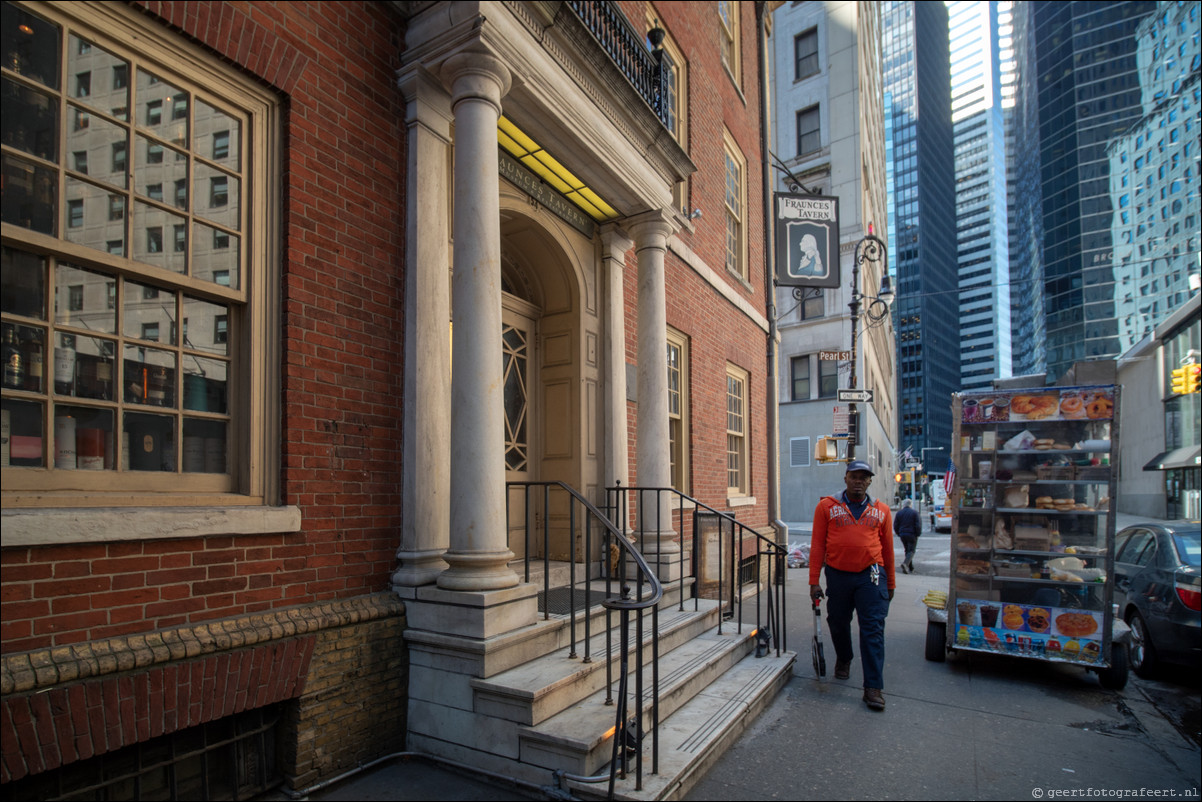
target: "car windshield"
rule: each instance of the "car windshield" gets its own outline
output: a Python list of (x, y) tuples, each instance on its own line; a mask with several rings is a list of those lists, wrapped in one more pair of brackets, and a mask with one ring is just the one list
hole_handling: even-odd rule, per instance
[(1200, 552), (1202, 552), (1202, 538), (1200, 538), (1200, 531), (1191, 531), (1193, 532), (1175, 533), (1173, 537), (1177, 551), (1185, 564), (1200, 568)]

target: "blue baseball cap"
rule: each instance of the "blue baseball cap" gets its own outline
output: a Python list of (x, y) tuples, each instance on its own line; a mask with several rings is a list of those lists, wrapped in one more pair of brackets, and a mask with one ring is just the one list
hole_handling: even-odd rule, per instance
[(853, 460), (849, 462), (848, 461), (845, 473), (849, 473), (855, 471), (865, 471), (871, 475), (875, 475), (874, 472), (867, 462), (857, 460)]

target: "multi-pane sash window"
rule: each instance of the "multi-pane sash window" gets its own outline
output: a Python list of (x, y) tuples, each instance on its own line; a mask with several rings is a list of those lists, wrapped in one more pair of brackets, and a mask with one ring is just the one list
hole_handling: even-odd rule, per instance
[(720, 34), (720, 42), (722, 62), (738, 85), (741, 79), (740, 27), (739, 10), (740, 3), (735, 0), (720, 0), (719, 4)]
[[(235, 348), (240, 329), (248, 338), (264, 331), (252, 287), (266, 272), (263, 243), (251, 250), (246, 232), (265, 220), (255, 201), (266, 159), (251, 139), (254, 124), (266, 124), (272, 101), (240, 78), (212, 79), (219, 66), (187, 63), (201, 57), (117, 4), (3, 4), (3, 324), (12, 328), (26, 367), (20, 385), (4, 383), (4, 501), (22, 504), (19, 494), (51, 491), (139, 493), (262, 493), (261, 480), (241, 468), (258, 447), (265, 394), (250, 374), (263, 368), (255, 347)], [(129, 24), (146, 26), (140, 36), (130, 36)]]
[(747, 417), (747, 373), (736, 367), (728, 365), (726, 378), (727, 384), (726, 432), (727, 440), (727, 491), (729, 496), (741, 496), (747, 494), (748, 482)]
[(746, 193), (746, 163), (731, 137), (727, 134), (725, 145), (725, 177), (726, 181), (725, 202), (726, 236), (725, 262), (727, 270), (747, 280), (745, 248), (746, 233), (744, 216)]
[(672, 486), (683, 494), (689, 492), (688, 447), (688, 361), (687, 339), (678, 332), (669, 329), (667, 349), (670, 463)]
[(838, 386), (838, 369), (839, 363), (835, 361), (825, 360), (819, 360), (819, 398), (828, 398), (837, 396)]

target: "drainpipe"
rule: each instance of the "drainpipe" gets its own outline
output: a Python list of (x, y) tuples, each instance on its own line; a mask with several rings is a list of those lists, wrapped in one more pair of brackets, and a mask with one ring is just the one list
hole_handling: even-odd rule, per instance
[(769, 328), (767, 339), (767, 391), (766, 395), (768, 442), (768, 506), (769, 518), (776, 535), (776, 542), (783, 547), (788, 547), (788, 527), (780, 518), (779, 481), (779, 440), (777, 354), (778, 333), (776, 315), (774, 272), (775, 258), (774, 250), (772, 194), (772, 173), (769, 134), (771, 123), (768, 76), (766, 57), (768, 2), (756, 2), (758, 26), (758, 53), (760, 80), (761, 124), (761, 148), (763, 179), (765, 282)]

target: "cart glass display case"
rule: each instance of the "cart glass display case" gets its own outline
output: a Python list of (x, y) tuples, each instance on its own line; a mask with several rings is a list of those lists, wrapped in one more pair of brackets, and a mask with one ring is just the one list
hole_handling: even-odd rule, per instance
[(1119, 387), (1107, 385), (967, 393), (953, 395), (955, 484), (947, 503), (953, 508), (951, 578), (946, 611), (946, 649), (1005, 653), (1013, 656), (1073, 663), (1101, 671), (1120, 663), (1125, 676), (1125, 647), (1113, 642), (1112, 582), (1116, 472), (1111, 459), (1117, 456)]

